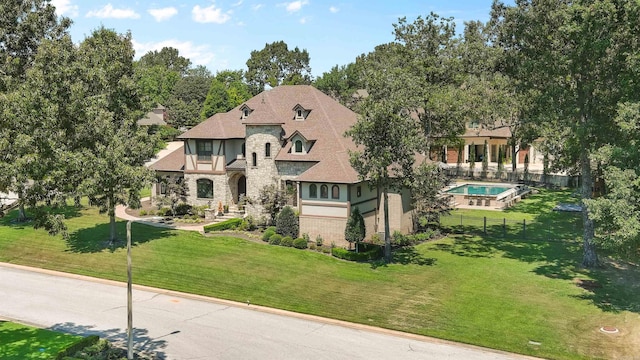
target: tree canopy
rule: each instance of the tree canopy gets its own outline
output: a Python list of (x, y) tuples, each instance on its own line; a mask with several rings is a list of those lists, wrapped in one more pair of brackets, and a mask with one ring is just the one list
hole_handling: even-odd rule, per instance
[(246, 64), (248, 69), (245, 75), (246, 80), (250, 87), (253, 95), (256, 95), (265, 89), (265, 85), (272, 87), (283, 85), (289, 85), (310, 84), (312, 79), (311, 76), (311, 69), (309, 65), (310, 58), (307, 50), (301, 50), (297, 47), (290, 51), (285, 41), (277, 41), (272, 43), (267, 43), (262, 50), (253, 50)]

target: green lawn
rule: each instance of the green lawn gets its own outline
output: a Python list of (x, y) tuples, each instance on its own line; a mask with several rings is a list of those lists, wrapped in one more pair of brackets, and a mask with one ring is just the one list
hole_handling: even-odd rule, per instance
[(27, 326), (10, 322), (0, 321), (0, 359), (7, 360), (44, 359), (50, 359), (69, 346), (81, 339), (83, 337), (64, 334), (57, 332)]
[[(592, 271), (577, 268), (581, 255), (578, 236), (565, 229), (565, 238), (574, 237), (571, 241), (532, 241), (475, 235), (456, 235), (395, 253), (395, 262), (390, 265), (346, 262), (318, 253), (256, 243), (231, 237), (204, 237), (196, 233), (175, 231), (134, 224), (133, 276), (136, 283), (258, 304), (459, 341), (509, 351), (557, 359), (602, 358), (631, 358), (638, 346), (640, 281), (637, 268), (631, 266)], [(43, 231), (34, 231), (31, 226), (11, 224), (12, 214), (0, 220), (0, 261), (22, 264), (118, 280), (126, 280), (126, 252), (122, 246), (113, 249), (105, 248), (108, 231), (107, 217), (98, 214), (94, 208), (67, 212), (70, 239), (66, 241), (59, 237), (50, 237)], [(570, 193), (545, 191), (522, 202), (504, 214), (515, 217), (527, 215), (532, 222), (541, 216), (560, 223), (573, 216), (548, 211), (549, 205)], [(597, 331), (602, 325), (613, 325), (622, 330), (618, 335), (607, 335)], [(584, 289), (576, 285), (576, 279), (597, 281), (596, 287)], [(125, 222), (118, 222), (119, 230), (124, 238)]]

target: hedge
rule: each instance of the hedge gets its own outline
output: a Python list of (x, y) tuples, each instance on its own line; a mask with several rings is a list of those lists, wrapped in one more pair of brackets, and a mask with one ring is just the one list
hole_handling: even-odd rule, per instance
[(55, 360), (61, 360), (67, 357), (74, 356), (77, 352), (81, 351), (87, 347), (91, 346), (95, 344), (99, 341), (99, 337), (95, 335), (91, 335), (82, 339), (71, 345), (65, 349), (59, 352), (55, 358)]
[(263, 241), (267, 242), (269, 241), (271, 236), (275, 234), (275, 230), (269, 228), (263, 233), (262, 238)]
[(290, 236), (286, 236), (282, 238), (280, 245), (286, 247), (292, 247), (293, 245), (293, 238)]
[(237, 228), (242, 222), (242, 218), (231, 218), (233, 219), (229, 219), (222, 222), (212, 224), (204, 226), (204, 229), (205, 233), (215, 231), (220, 231)]
[(331, 249), (331, 254), (336, 257), (342, 259), (352, 261), (365, 261), (376, 260), (382, 257), (383, 254), (382, 247), (376, 245), (365, 243), (359, 243), (359, 248), (360, 252), (350, 251), (346, 249), (336, 247)]

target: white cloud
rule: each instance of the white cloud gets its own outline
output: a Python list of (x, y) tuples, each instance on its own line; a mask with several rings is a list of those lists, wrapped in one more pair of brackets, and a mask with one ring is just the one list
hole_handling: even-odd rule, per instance
[(302, 17), (304, 18), (299, 19), (299, 23), (302, 24), (306, 24), (309, 19), (308, 17)]
[(257, 11), (261, 9), (263, 6), (264, 8), (264, 4), (256, 4), (251, 7), (253, 11)]
[(101, 9), (94, 11), (89, 11), (86, 15), (86, 17), (111, 18), (122, 19), (135, 19), (140, 18), (140, 15), (131, 9), (119, 9), (115, 8), (109, 3)]
[(245, 0), (239, 0), (238, 2), (231, 5), (233, 7), (237, 7), (242, 5), (244, 1)]
[(334, 6), (331, 6), (329, 9), (329, 10), (331, 13), (335, 13), (339, 12), (340, 9)]
[(78, 5), (72, 5), (70, 0), (52, 0), (51, 3), (56, 9), (56, 13), (59, 17), (66, 14), (71, 17), (75, 17), (79, 15), (78, 9)]
[(167, 20), (174, 16), (178, 13), (178, 10), (174, 7), (167, 7), (165, 8), (153, 9), (149, 9), (148, 12), (154, 17), (157, 22), (161, 22), (165, 20)]
[(157, 42), (140, 43), (134, 40), (132, 42), (136, 54), (136, 58), (139, 58), (148, 52), (154, 50), (158, 51), (165, 47), (172, 47), (178, 49), (180, 55), (191, 60), (194, 65), (210, 65), (215, 58), (215, 54), (210, 49), (208, 45), (196, 45), (190, 41), (168, 40)]
[(201, 23), (213, 23), (222, 24), (227, 22), (231, 17), (231, 11), (223, 13), (221, 8), (216, 8), (214, 4), (210, 6), (202, 9), (199, 5), (194, 6), (192, 10), (192, 14), (194, 21)]
[(284, 4), (286, 8), (287, 12), (291, 13), (296, 12), (302, 9), (303, 6), (309, 4), (308, 0), (298, 0), (288, 3), (284, 3)]

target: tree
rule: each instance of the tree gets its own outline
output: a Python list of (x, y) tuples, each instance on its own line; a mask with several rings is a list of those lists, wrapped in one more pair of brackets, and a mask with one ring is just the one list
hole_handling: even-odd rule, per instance
[(356, 63), (350, 63), (347, 65), (340, 66), (336, 65), (328, 72), (324, 73), (313, 82), (313, 86), (342, 104), (354, 110), (357, 99), (355, 95), (357, 91), (364, 88), (358, 72)]
[(213, 77), (208, 70), (200, 68), (188, 70), (186, 75), (179, 79), (172, 88), (171, 93), (166, 103), (169, 120), (173, 126), (177, 128), (184, 127), (190, 127), (198, 124), (200, 120), (200, 113), (202, 109), (210, 87)]
[(131, 40), (131, 34), (122, 35), (100, 27), (79, 45), (79, 61), (85, 65), (82, 75), (88, 89), (86, 105), (88, 110), (84, 130), (89, 131), (94, 135), (78, 155), (83, 157), (92, 165), (85, 168), (84, 180), (81, 187), (92, 203), (99, 206), (101, 212), (106, 212), (110, 219), (110, 241), (114, 242), (116, 238), (115, 207), (119, 204), (128, 204), (132, 206), (139, 204), (139, 191), (153, 180), (153, 173), (142, 165), (153, 155), (153, 142), (144, 130), (137, 128), (136, 121), (142, 114), (140, 101), (133, 76), (133, 58), (134, 52)]
[[(37, 0), (21, 1), (2, 1), (0, 8), (2, 15), (0, 22), (0, 110), (2, 114), (0, 121), (0, 134), (2, 139), (0, 143), (0, 192), (14, 191), (18, 196), (19, 213), (18, 220), (26, 220), (25, 206), (27, 202), (34, 202), (38, 195), (34, 194), (30, 200), (28, 180), (33, 179), (34, 171), (42, 174), (47, 172), (43, 170), (46, 163), (33, 162), (38, 158), (37, 143), (34, 131), (38, 130), (38, 135), (46, 133), (43, 129), (39, 130), (34, 117), (32, 102), (27, 99), (33, 99), (32, 90), (38, 90), (26, 84), (27, 73), (34, 63), (39, 46), (44, 42), (60, 40), (66, 36), (70, 21), (66, 18), (58, 18), (55, 14), (55, 8), (46, 1)], [(45, 134), (44, 139), (48, 138)]]
[(138, 62), (135, 65), (135, 77), (138, 88), (143, 96), (142, 100), (148, 108), (154, 107), (158, 104), (167, 105), (171, 96), (173, 89), (180, 79), (180, 73), (170, 69), (162, 65), (156, 65), (148, 66)]
[(387, 44), (376, 47), (375, 51), (360, 59), (366, 79), (369, 96), (358, 105), (359, 115), (357, 122), (344, 134), (351, 137), (359, 149), (355, 151), (350, 151), (350, 162), (362, 180), (367, 180), (383, 193), (385, 241), (385, 260), (391, 262), (391, 251), (389, 217), (388, 194), (391, 189), (400, 188), (405, 184), (404, 180), (411, 177), (416, 152), (420, 147), (420, 137), (419, 127), (408, 111), (412, 106), (410, 102), (411, 97), (407, 86), (409, 78), (407, 73), (402, 66), (403, 61), (397, 45)]
[(286, 190), (278, 188), (276, 184), (265, 185), (260, 191), (257, 201), (270, 216), (271, 223), (275, 224), (277, 215), (286, 205), (288, 200), (288, 196)]
[(293, 50), (289, 50), (287, 44), (283, 41), (277, 41), (272, 43), (267, 43), (262, 50), (255, 50), (251, 52), (250, 57), (246, 63), (248, 70), (245, 75), (246, 80), (250, 87), (253, 95), (256, 95), (265, 89), (265, 85), (272, 87), (283, 85), (311, 84), (311, 69), (309, 65), (310, 58), (307, 50), (300, 50), (297, 46)]
[(191, 65), (191, 61), (189, 59), (179, 55), (179, 50), (172, 47), (164, 47), (159, 51), (156, 50), (148, 52), (139, 59), (139, 64), (147, 68), (157, 66), (176, 72), (181, 76), (186, 75)]
[[(638, 59), (640, 44), (635, 40), (640, 21), (640, 4), (633, 0), (564, 1), (519, 1), (513, 6), (507, 6), (500, 2), (494, 2), (492, 9), (492, 20), (499, 29), (498, 43), (505, 51), (505, 72), (518, 82), (518, 92), (527, 95), (531, 102), (522, 118), (542, 124), (542, 137), (562, 135), (562, 145), (553, 153), (554, 167), (579, 171), (581, 178), (581, 193), (584, 204), (588, 204), (592, 196), (593, 180), (593, 154), (610, 140), (615, 129), (614, 116), (620, 103), (626, 101), (636, 101), (640, 95), (638, 82), (630, 80), (637, 77)], [(587, 206), (583, 206), (583, 243), (584, 253), (582, 265), (591, 268), (599, 264), (594, 241), (594, 223)]]
[(352, 211), (347, 221), (345, 229), (345, 238), (349, 243), (350, 249), (352, 243), (356, 243), (356, 251), (357, 249), (357, 244), (365, 239), (366, 233), (366, 227), (362, 216), (357, 206)]
[(159, 179), (159, 184), (165, 188), (165, 193), (159, 196), (158, 201), (160, 205), (167, 205), (171, 210), (173, 218), (176, 216), (176, 211), (177, 205), (181, 202), (186, 202), (188, 194), (188, 187), (183, 177), (181, 177), (174, 179), (169, 178), (163, 179)]
[(217, 113), (229, 111), (252, 97), (248, 85), (243, 82), (243, 71), (225, 70), (217, 73), (210, 85), (200, 116), (203, 120)]
[(617, 129), (616, 134), (611, 134), (614, 141), (598, 150), (594, 155), (597, 161), (602, 164), (604, 170), (602, 174), (605, 185), (602, 196), (586, 201), (589, 213), (595, 223), (600, 246), (622, 255), (631, 257), (635, 256), (640, 245), (640, 202), (636, 195), (640, 189), (640, 127), (640, 102), (620, 104), (615, 118)]
[(441, 190), (448, 184), (449, 180), (445, 173), (437, 164), (431, 163), (422, 163), (415, 171), (414, 178), (411, 187), (415, 223), (421, 228), (425, 227), (429, 224), (438, 224), (440, 215), (450, 211), (451, 195), (445, 196), (441, 195)]
[(299, 233), (299, 225), (298, 218), (295, 214), (293, 210), (290, 206), (285, 206), (278, 214), (276, 220), (276, 232), (284, 237), (288, 236), (292, 238), (297, 238)]
[(475, 166), (475, 159), (476, 155), (475, 148), (475, 144), (473, 141), (472, 143), (469, 147), (469, 168), (471, 173), (471, 177), (473, 177), (473, 173)]

